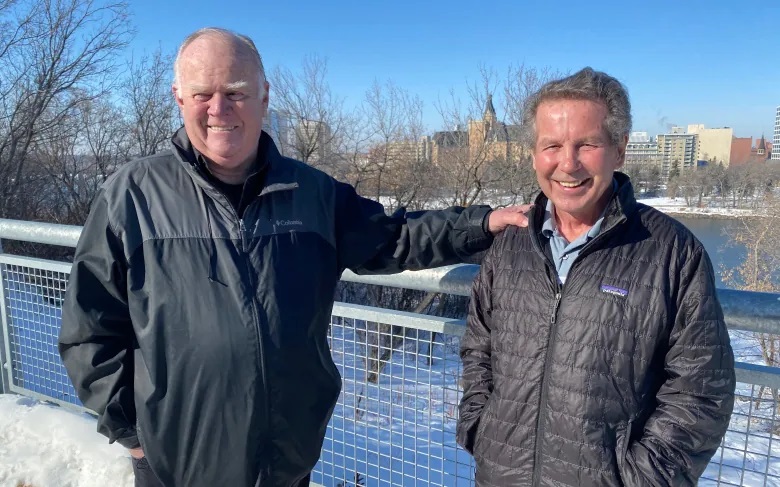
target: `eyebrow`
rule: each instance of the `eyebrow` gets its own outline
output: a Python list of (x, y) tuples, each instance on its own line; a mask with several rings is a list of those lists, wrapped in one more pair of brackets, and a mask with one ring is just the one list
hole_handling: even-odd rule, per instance
[[(225, 84), (222, 88), (226, 91), (236, 91), (245, 90), (250, 84), (246, 81), (242, 80)], [(189, 84), (187, 86), (191, 91), (196, 92), (206, 92), (211, 91), (211, 88), (205, 86), (205, 85)]]
[(249, 85), (250, 84), (246, 81), (239, 81), (230, 83), (224, 85), (224, 89), (228, 91), (237, 91), (246, 89)]

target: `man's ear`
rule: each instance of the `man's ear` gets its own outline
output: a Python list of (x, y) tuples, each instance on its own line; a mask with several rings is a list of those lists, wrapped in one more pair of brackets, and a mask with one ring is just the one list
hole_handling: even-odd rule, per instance
[(264, 94), (262, 99), (262, 103), (267, 106), (269, 102), (269, 90), (270, 86), (268, 82), (269, 81), (264, 81), (263, 87), (264, 91)]
[(627, 145), (629, 139), (629, 135), (624, 135), (621, 142), (619, 143), (617, 148), (618, 152), (618, 162), (615, 169), (621, 168), (625, 164), (625, 160)]
[(172, 84), (171, 89), (172, 93), (177, 104), (180, 108), (181, 108), (183, 104), (183, 100), (180, 96), (178, 88), (176, 84)]

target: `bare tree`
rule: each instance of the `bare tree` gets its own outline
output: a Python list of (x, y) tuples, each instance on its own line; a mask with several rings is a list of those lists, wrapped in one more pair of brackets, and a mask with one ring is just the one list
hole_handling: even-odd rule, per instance
[(131, 143), (126, 124), (122, 115), (122, 109), (106, 99), (100, 99), (85, 102), (80, 108), (82, 147), (92, 159), (96, 167), (96, 172), (103, 180), (111, 174), (121, 164), (129, 160), (132, 156)]
[(362, 108), (345, 115), (342, 129), (334, 139), (334, 163), (336, 167), (330, 172), (333, 176), (352, 185), (359, 194), (366, 196), (371, 194), (370, 184), (374, 177), (374, 170), (369, 161), (369, 153), (372, 135), (365, 118), (365, 114)]
[(524, 144), (514, 144), (507, 153), (507, 157), (498, 159), (495, 164), (496, 183), (499, 193), (509, 196), (503, 203), (510, 204), (520, 204), (529, 203), (539, 190), (536, 174), (532, 166), (531, 152), (532, 148), (525, 145), (528, 141), (524, 140), (524, 133), (527, 128), (523, 126), (523, 114), (527, 100), (547, 82), (563, 77), (566, 73), (555, 70), (550, 67), (534, 68), (522, 63), (508, 66), (506, 77), (503, 82), (503, 91), (505, 103), (506, 119), (509, 125), (509, 140), (522, 140)]
[(524, 108), (527, 100), (545, 84), (550, 81), (566, 76), (567, 73), (555, 70), (550, 67), (544, 67), (540, 68), (530, 67), (522, 63), (515, 65), (510, 65), (507, 70), (507, 75), (504, 81), (503, 88), (506, 106), (506, 120), (513, 125), (522, 126), (523, 120), (522, 120)]
[(327, 73), (327, 60), (316, 56), (311, 56), (304, 59), (300, 70), (297, 74), (285, 67), (277, 67), (269, 77), (271, 93), (271, 107), (284, 113), (291, 118), (292, 140), (282, 142), (280, 149), (282, 154), (298, 159), (316, 167), (328, 166), (333, 163), (332, 154), (333, 146), (345, 124), (345, 117), (343, 109), (343, 100), (333, 93), (326, 79)]
[(86, 101), (72, 111), (67, 123), (60, 125), (55, 135), (44, 143), (36, 144), (33, 153), (35, 164), (41, 166), (48, 176), (47, 193), (57, 200), (51, 204), (45, 220), (82, 225), (86, 219), (92, 202), (100, 186), (117, 167), (128, 160), (129, 152), (127, 130), (121, 116), (121, 110), (105, 98)]
[(5, 45), (0, 46), (0, 120), (0, 214), (9, 215), (19, 213), (19, 195), (25, 193), (25, 167), (30, 161), (30, 151), (35, 143), (51, 142), (59, 127), (65, 123), (73, 109), (85, 101), (106, 94), (95, 90), (95, 86), (108, 86), (102, 81), (113, 75), (116, 56), (127, 44), (131, 36), (126, 3), (101, 4), (93, 0), (44, 0), (20, 2), (13, 6), (15, 17), (8, 21), (12, 33), (3, 38)]
[(442, 191), (442, 195), (449, 204), (467, 206), (476, 202), (482, 195), (485, 189), (492, 186), (498, 179), (497, 173), (490, 171), (490, 166), (503, 159), (508, 159), (508, 153), (511, 149), (504, 124), (498, 121), (494, 112), (490, 114), (488, 108), (492, 106), (492, 94), (496, 92), (499, 85), (498, 77), (494, 70), (481, 67), (479, 81), (469, 84), (467, 88), (468, 101), (464, 103), (451, 90), (449, 100), (439, 100), (437, 108), (445, 126), (455, 130), (441, 132), (435, 135), (436, 143), (434, 158), (437, 169), (439, 185)]
[[(728, 233), (730, 244), (743, 247), (747, 250), (745, 259), (737, 268), (722, 270), (722, 280), (731, 287), (738, 289), (763, 292), (780, 292), (780, 247), (776, 246), (780, 238), (780, 201), (771, 194), (767, 194), (762, 200), (757, 218), (739, 218), (739, 225)], [(762, 360), (767, 366), (776, 367), (780, 366), (780, 336), (762, 333), (741, 333), (748, 341), (756, 346)], [(758, 392), (757, 408), (766, 388), (762, 386)], [(774, 388), (771, 392), (775, 402), (780, 402), (780, 396)]]
[(156, 153), (163, 148), (178, 124), (179, 119), (176, 104), (171, 91), (171, 69), (173, 65), (173, 54), (164, 54), (159, 47), (151, 54), (143, 55), (139, 61), (131, 60), (129, 77), (124, 84), (123, 91), (128, 107), (128, 126), (132, 139), (132, 154), (137, 157), (142, 157)]
[(428, 171), (430, 163), (429, 144), (423, 136), (424, 128), (422, 120), (423, 104), (422, 100), (389, 81), (382, 86), (376, 80), (366, 95), (364, 106), (364, 116), (371, 138), (372, 145), (369, 151), (368, 161), (373, 178), (376, 198), (387, 195), (391, 199), (388, 203), (396, 207), (422, 206), (417, 199), (425, 193), (424, 189), (428, 181), (420, 176)]
[(92, 200), (102, 179), (98, 175), (97, 166), (93, 158), (79, 150), (81, 127), (79, 123), (79, 115), (76, 111), (67, 119), (70, 123), (60, 125), (56, 135), (41, 143), (35, 144), (31, 151), (30, 157), (32, 162), (46, 173), (48, 179), (43, 187), (49, 201), (37, 216), (47, 221), (69, 224), (83, 224), (88, 214)]

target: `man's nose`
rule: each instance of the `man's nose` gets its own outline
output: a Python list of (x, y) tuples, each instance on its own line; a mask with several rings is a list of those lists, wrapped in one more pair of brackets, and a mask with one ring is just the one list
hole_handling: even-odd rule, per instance
[(211, 116), (219, 116), (227, 114), (230, 110), (231, 106), (230, 101), (226, 96), (220, 93), (214, 93), (212, 96), (209, 104), (208, 113)]
[(572, 172), (578, 169), (580, 165), (579, 158), (579, 152), (576, 146), (570, 145), (565, 145), (560, 153), (559, 168), (568, 172)]

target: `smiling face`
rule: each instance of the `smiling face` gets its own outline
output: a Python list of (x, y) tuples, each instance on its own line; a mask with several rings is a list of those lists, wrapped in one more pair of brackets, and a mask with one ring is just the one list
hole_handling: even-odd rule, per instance
[(185, 48), (180, 57), (177, 69), (177, 84), (172, 88), (182, 115), (186, 132), (193, 146), (211, 163), (210, 167), (217, 177), (230, 182), (241, 181), (255, 162), (264, 117), (268, 104), (268, 84), (262, 78), (258, 64), (246, 50), (247, 48), (232, 40), (206, 35), (195, 40)]
[(562, 99), (542, 102), (539, 106), (535, 117), (536, 139), (533, 151), (533, 165), (541, 189), (554, 205), (559, 220), (569, 220), (580, 224), (593, 225), (608, 203), (614, 172), (623, 165), (627, 136), (620, 147), (613, 144), (605, 128), (607, 110), (604, 104), (588, 100)]

